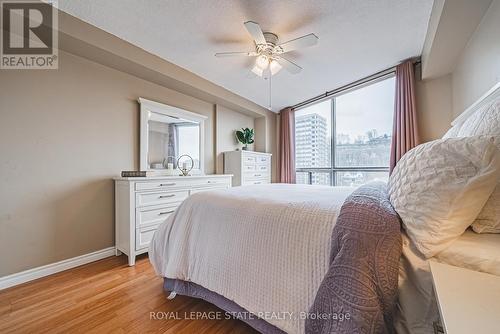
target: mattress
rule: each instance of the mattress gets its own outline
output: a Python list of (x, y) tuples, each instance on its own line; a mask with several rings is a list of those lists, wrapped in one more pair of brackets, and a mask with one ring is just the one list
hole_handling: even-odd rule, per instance
[(432, 286), (432, 278), (429, 267), (429, 261), (434, 261), (484, 272), (500, 276), (500, 234), (478, 234), (469, 229), (446, 249), (431, 259), (426, 259), (422, 256), (411, 242), (407, 235), (403, 233), (403, 254), (401, 259), (399, 283), (399, 299), (395, 325), (398, 333), (425, 334), (433, 332), (433, 322), (438, 321), (439, 315)]

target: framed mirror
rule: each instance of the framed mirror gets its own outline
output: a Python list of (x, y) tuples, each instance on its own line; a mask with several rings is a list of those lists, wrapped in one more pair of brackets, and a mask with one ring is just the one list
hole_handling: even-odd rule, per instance
[(148, 100), (143, 98), (139, 98), (140, 108), (140, 171), (152, 171), (156, 174), (161, 175), (168, 175), (167, 167), (170, 162), (175, 170), (174, 175), (179, 175), (179, 171), (177, 168), (177, 160), (180, 156), (189, 155), (193, 160), (193, 168), (190, 174), (204, 174), (204, 122), (207, 117), (175, 107)]

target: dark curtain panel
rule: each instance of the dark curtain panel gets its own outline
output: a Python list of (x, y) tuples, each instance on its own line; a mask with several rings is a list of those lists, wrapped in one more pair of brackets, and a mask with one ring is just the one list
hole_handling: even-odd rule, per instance
[(401, 64), (396, 67), (395, 109), (393, 127), (393, 131), (391, 147), (390, 166), (390, 174), (392, 171), (402, 156), (408, 151), (419, 144), (419, 139), (417, 121), (415, 91), (415, 78), (413, 62), (408, 61)]
[(280, 111), (280, 120), (279, 143), (278, 168), (278, 179), (280, 183), (296, 183), (295, 166), (295, 113), (293, 109), (289, 107)]

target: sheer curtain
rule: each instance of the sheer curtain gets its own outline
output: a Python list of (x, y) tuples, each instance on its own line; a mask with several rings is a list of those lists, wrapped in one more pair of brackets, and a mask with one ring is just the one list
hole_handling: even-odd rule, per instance
[(402, 156), (411, 149), (419, 144), (419, 139), (417, 123), (415, 91), (415, 78), (413, 62), (408, 60), (396, 67), (395, 107), (393, 126), (393, 131), (391, 147), (390, 166), (390, 174)]
[(295, 131), (295, 111), (289, 107), (280, 111), (279, 144), (278, 167), (278, 179), (280, 183), (295, 183)]

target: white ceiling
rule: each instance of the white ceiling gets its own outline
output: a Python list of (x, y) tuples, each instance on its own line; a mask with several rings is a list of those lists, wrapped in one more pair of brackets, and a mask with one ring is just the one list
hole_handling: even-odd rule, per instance
[(407, 58), (420, 55), (422, 50), (432, 7), (433, 0), (251, 0), (88, 0), (84, 1), (68, 0), (58, 0), (60, 9), (211, 81), (266, 108), (269, 103), (268, 81), (249, 75), (250, 58), (214, 58), (216, 52), (253, 50), (253, 43), (242, 23), (251, 20), (259, 23), (264, 31), (271, 31), (277, 34), (282, 42), (313, 32), (319, 37), (319, 45), (288, 54), (288, 58), (304, 68), (301, 73), (293, 75), (283, 70), (272, 78), (272, 109), (276, 111), (387, 68)]

